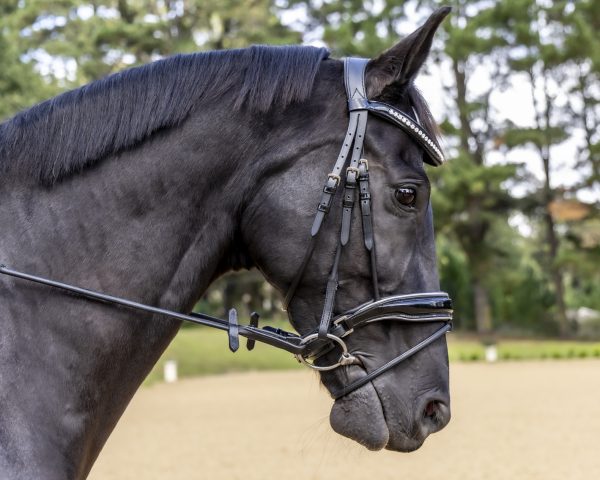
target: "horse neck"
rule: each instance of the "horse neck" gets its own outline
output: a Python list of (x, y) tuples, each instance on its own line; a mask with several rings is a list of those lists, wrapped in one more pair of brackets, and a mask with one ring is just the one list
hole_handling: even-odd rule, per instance
[(33, 261), (42, 252), (45, 273), (66, 281), (83, 283), (90, 288), (111, 288), (142, 301), (162, 304), (171, 308), (185, 308), (194, 302), (218, 272), (228, 266), (228, 255), (236, 232), (242, 192), (248, 179), (239, 152), (247, 147), (220, 141), (223, 127), (217, 135), (213, 111), (212, 122), (204, 121), (207, 114), (195, 117), (179, 128), (156, 134), (137, 148), (103, 160), (96, 166), (67, 178), (51, 188), (39, 188), (32, 192), (29, 222), (34, 230), (28, 238)]
[[(219, 112), (204, 112), (178, 128), (155, 135), (138, 148), (107, 159), (48, 188), (22, 188), (19, 195), (0, 187), (0, 197), (11, 199), (10, 208), (3, 208), (2, 224), (12, 226), (4, 230), (0, 256), (9, 265), (71, 283), (178, 310), (189, 309), (218, 273), (232, 266), (228, 254), (234, 247), (240, 196), (251, 177), (239, 167), (242, 145), (221, 138), (228, 138), (228, 129), (239, 133), (243, 127), (227, 120), (227, 125), (218, 124)], [(0, 349), (0, 364), (13, 365), (19, 358), (26, 362), (17, 380), (12, 381), (11, 402), (19, 406), (22, 423), (7, 425), (3, 419), (0, 428), (16, 430), (6, 433), (25, 442), (6, 455), (27, 453), (32, 471), (40, 478), (77, 478), (85, 476), (128, 402), (177, 330), (180, 323), (142, 315), (12, 281), (9, 291), (0, 289), (0, 313), (7, 336), (14, 342)], [(33, 400), (31, 392), (45, 393)], [(0, 467), (6, 462), (0, 451)], [(49, 352), (42, 359), (38, 352)], [(32, 458), (41, 458), (39, 466)]]

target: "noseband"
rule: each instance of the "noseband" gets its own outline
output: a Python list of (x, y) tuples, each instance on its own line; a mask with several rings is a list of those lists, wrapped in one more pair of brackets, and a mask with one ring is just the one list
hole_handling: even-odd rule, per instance
[[(200, 313), (184, 314), (143, 304), (19, 271), (0, 265), (0, 273), (67, 291), (90, 299), (228, 331), (230, 349), (235, 352), (239, 347), (239, 335), (247, 338), (247, 349), (252, 350), (257, 340), (294, 354), (299, 361), (316, 370), (326, 371), (362, 362), (348, 349), (345, 341), (356, 329), (379, 321), (394, 321), (413, 324), (428, 323), (442, 323), (441, 327), (411, 348), (357, 380), (332, 393), (333, 397), (338, 399), (368, 383), (440, 338), (452, 328), (452, 305), (449, 296), (443, 292), (420, 293), (380, 297), (378, 283), (368, 161), (363, 156), (363, 145), (367, 124), (368, 114), (372, 113), (398, 126), (423, 148), (426, 154), (425, 161), (437, 167), (445, 161), (441, 150), (420, 125), (417, 119), (387, 104), (367, 99), (364, 78), (367, 59), (345, 58), (344, 63), (344, 74), (349, 110), (349, 123), (344, 142), (333, 169), (328, 175), (312, 226), (310, 240), (301, 264), (289, 288), (284, 303), (286, 308), (292, 300), (314, 251), (319, 233), (344, 175), (344, 185), (340, 236), (327, 283), (324, 305), (318, 329), (307, 335), (302, 336), (271, 327), (258, 328), (258, 314), (253, 313), (249, 325), (238, 325), (236, 310), (231, 309), (228, 321)], [(333, 313), (338, 283), (338, 270), (342, 251), (349, 241), (357, 189), (360, 205), (364, 246), (370, 257), (373, 300), (335, 317)], [(330, 365), (322, 365), (324, 355), (335, 349), (342, 350), (338, 361)]]

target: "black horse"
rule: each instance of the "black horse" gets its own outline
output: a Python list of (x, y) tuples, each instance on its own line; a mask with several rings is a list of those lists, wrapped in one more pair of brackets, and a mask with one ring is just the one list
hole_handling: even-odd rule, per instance
[[(242, 50), (181, 55), (120, 73), (39, 104), (0, 125), (0, 262), (19, 269), (179, 311), (189, 311), (213, 280), (229, 270), (256, 267), (283, 293), (288, 289), (301, 263), (322, 183), (339, 150), (348, 121), (342, 62), (329, 58), (326, 50), (309, 47), (254, 47)], [(177, 331), (181, 322), (92, 302), (32, 283), (2, 276), (0, 284), (0, 478), (83, 479), (132, 396)], [(424, 150), (413, 138), (385, 120), (373, 116), (366, 132), (364, 151), (369, 162), (379, 286), (382, 295), (438, 291), (429, 183), (423, 166)], [(414, 450), (449, 421), (448, 365), (446, 344), (443, 337), (402, 364), (334, 402), (331, 414), (332, 428), (371, 449)], [(414, 114), (432, 138), (436, 130), (426, 105), (412, 83), (428, 54), (435, 30), (449, 10), (440, 8), (422, 27), (366, 65), (367, 96)], [(378, 367), (433, 333), (440, 324), (376, 322), (348, 337), (348, 347), (361, 362), (322, 374), (322, 381), (330, 390)], [(290, 320), (300, 333), (312, 332), (319, 322), (331, 260), (337, 247), (341, 209), (332, 209), (289, 307)], [(340, 313), (372, 298), (371, 265), (360, 234), (354, 234), (340, 256), (338, 293), (333, 311)], [(360, 212), (354, 210), (353, 230), (361, 231)]]

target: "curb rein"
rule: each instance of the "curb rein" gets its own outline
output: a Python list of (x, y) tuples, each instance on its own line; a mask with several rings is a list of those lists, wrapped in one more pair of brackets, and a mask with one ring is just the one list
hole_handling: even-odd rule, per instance
[[(301, 264), (285, 297), (284, 305), (287, 310), (316, 246), (316, 239), (339, 186), (344, 167), (346, 167), (342, 209), (341, 233), (326, 288), (325, 302), (318, 330), (304, 336), (269, 326), (258, 328), (259, 314), (251, 313), (249, 325), (239, 324), (236, 309), (230, 309), (228, 321), (201, 313), (183, 314), (10, 269), (0, 264), (0, 274), (6, 275), (60, 289), (88, 299), (228, 331), (229, 349), (234, 353), (239, 347), (239, 336), (247, 337), (247, 349), (252, 350), (257, 341), (285, 350), (295, 355), (298, 361), (316, 370), (325, 371), (348, 365), (362, 363), (348, 349), (343, 339), (352, 333), (354, 329), (375, 322), (389, 320), (407, 323), (426, 323), (439, 322), (444, 324), (431, 335), (388, 362), (331, 394), (338, 399), (359, 388), (429, 345), (452, 329), (452, 304), (448, 294), (442, 292), (418, 293), (380, 298), (378, 284), (369, 181), (368, 161), (362, 157), (368, 114), (372, 113), (400, 127), (426, 151), (426, 163), (437, 166), (444, 162), (443, 154), (437, 145), (413, 118), (392, 106), (367, 99), (364, 83), (364, 74), (368, 59), (346, 58), (344, 62), (344, 75), (349, 111), (349, 123), (345, 139), (335, 164), (326, 181), (311, 230), (311, 237)], [(357, 187), (359, 191), (364, 245), (370, 257), (374, 299), (334, 318), (333, 311), (338, 284), (338, 269), (343, 247), (348, 243)], [(339, 360), (331, 365), (324, 366), (313, 363), (337, 346), (342, 350)]]

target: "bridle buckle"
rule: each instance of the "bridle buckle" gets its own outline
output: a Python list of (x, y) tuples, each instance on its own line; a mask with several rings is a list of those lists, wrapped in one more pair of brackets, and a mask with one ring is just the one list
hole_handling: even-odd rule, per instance
[(334, 180), (335, 182), (335, 184), (333, 188), (337, 188), (339, 185), (341, 181), (341, 177), (338, 175), (333, 173), (329, 173), (328, 176), (328, 178)]
[(360, 172), (358, 168), (353, 166), (349, 166), (348, 168), (347, 166), (346, 173), (347, 177), (352, 171), (355, 175), (358, 179)]

